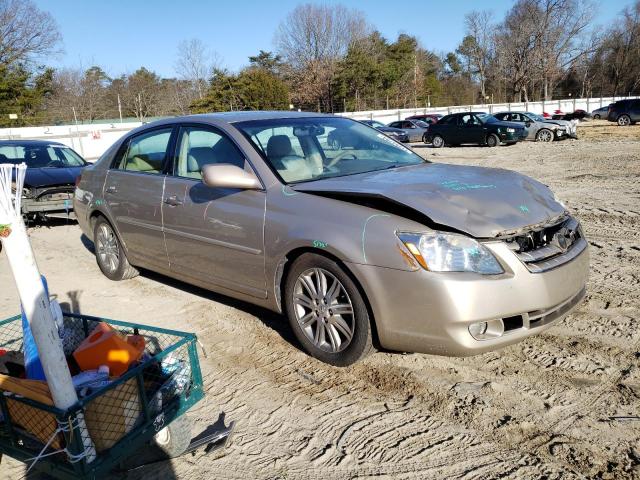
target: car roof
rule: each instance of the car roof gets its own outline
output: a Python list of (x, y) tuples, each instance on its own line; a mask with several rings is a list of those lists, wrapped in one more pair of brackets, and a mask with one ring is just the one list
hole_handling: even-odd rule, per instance
[(46, 140), (39, 140), (23, 139), (18, 140), (0, 140), (0, 146), (10, 146), (33, 147), (40, 147), (55, 146), (68, 147), (65, 144), (58, 142)]
[[(220, 112), (173, 117), (159, 120), (145, 124), (144, 128), (151, 125), (156, 126), (167, 124), (198, 121), (207, 123), (212, 122), (216, 122), (233, 123), (247, 121), (279, 119), (326, 117), (334, 117), (334, 115), (311, 112), (285, 111), (233, 111), (229, 112)], [(341, 119), (346, 117), (337, 117)]]

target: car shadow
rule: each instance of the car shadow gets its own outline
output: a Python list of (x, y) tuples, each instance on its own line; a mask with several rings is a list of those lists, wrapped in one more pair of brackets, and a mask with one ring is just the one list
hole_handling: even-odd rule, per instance
[[(301, 346), (292, 331), (286, 318), (282, 315), (262, 307), (193, 285), (153, 271), (138, 268), (141, 276), (204, 299), (218, 303), (237, 309), (254, 316), (264, 323), (268, 327), (275, 331), (281, 338), (296, 348), (301, 350)], [(80, 239), (85, 248), (93, 254), (95, 253), (94, 244), (86, 235), (82, 234)]]

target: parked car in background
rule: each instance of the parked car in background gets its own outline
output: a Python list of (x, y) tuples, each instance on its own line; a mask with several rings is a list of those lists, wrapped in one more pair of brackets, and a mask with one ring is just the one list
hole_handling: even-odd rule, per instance
[(72, 200), (76, 182), (87, 162), (71, 148), (63, 144), (57, 142), (34, 140), (5, 140), (0, 142), (0, 163), (7, 163), (16, 164), (25, 163), (27, 167), (22, 198), (22, 211), (25, 218), (29, 220), (42, 219), (72, 213)]
[[(371, 352), (374, 344), (386, 349), (458, 356), (479, 354), (512, 344), (545, 330), (572, 311), (583, 300), (589, 265), (588, 244), (578, 223), (545, 185), (518, 173), (502, 169), (430, 163), (406, 147), (351, 119), (312, 113), (247, 111), (171, 118), (143, 125), (118, 140), (95, 164), (84, 170), (73, 200), (81, 230), (94, 241), (98, 267), (111, 280), (131, 278), (142, 267), (285, 314), (297, 339), (308, 353), (325, 362), (341, 366), (352, 364)], [(347, 130), (361, 148), (337, 151), (329, 148), (325, 139), (334, 130)]]
[(502, 121), (491, 115), (479, 112), (466, 112), (447, 115), (437, 123), (430, 126), (425, 139), (426, 143), (431, 143), (433, 147), (438, 148), (445, 146), (458, 146), (464, 144), (486, 145), (493, 148), (503, 143), (508, 144), (514, 144), (527, 137), (527, 130), (522, 124)]
[(524, 126), (527, 130), (527, 135), (526, 140), (545, 142), (549, 142), (564, 138), (568, 138), (570, 134), (567, 126), (558, 124), (562, 121), (548, 121), (544, 117), (528, 112), (499, 112), (493, 116), (502, 121), (514, 122)]
[(400, 129), (406, 133), (408, 137), (410, 142), (417, 142), (424, 141), (424, 136), (427, 131), (430, 125), (420, 120), (403, 120), (389, 123), (388, 126), (394, 128)]
[(406, 120), (420, 120), (428, 124), (436, 123), (445, 115), (439, 114), (418, 114), (420, 115), (415, 115), (407, 117)]
[(604, 106), (606, 107), (601, 107), (592, 111), (591, 115), (593, 119), (606, 119), (608, 115), (609, 106)]
[(640, 99), (627, 99), (614, 102), (608, 108), (607, 120), (614, 122), (621, 126), (626, 126), (635, 124), (636, 122), (640, 121)]
[(409, 142), (409, 137), (404, 131), (400, 129), (387, 126), (381, 122), (373, 120), (363, 120), (360, 122), (376, 129), (390, 137), (400, 142), (405, 143)]

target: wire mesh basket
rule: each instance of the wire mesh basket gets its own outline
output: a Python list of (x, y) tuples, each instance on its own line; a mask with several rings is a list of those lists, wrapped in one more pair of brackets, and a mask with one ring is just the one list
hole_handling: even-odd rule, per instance
[[(62, 478), (97, 478), (114, 468), (162, 429), (196, 403), (203, 397), (202, 378), (196, 348), (196, 337), (192, 334), (142, 325), (74, 314), (64, 314), (63, 342), (65, 353), (70, 358), (72, 353), (100, 322), (104, 322), (125, 335), (139, 335), (145, 339), (145, 355), (121, 376), (108, 382), (104, 386), (83, 392), (78, 403), (65, 412), (53, 406), (46, 383), (32, 380), (18, 380), (16, 388), (0, 390), (0, 451), (27, 464), (38, 458), (34, 469)], [(21, 317), (16, 316), (0, 322), (0, 349), (13, 352), (24, 351)], [(90, 463), (82, 453), (84, 449), (82, 439), (88, 432), (98, 454)], [(77, 421), (82, 416), (85, 422)]]

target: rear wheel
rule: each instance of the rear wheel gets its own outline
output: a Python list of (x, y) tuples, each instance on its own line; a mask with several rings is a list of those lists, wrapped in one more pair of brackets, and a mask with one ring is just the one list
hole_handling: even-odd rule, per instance
[(367, 307), (359, 289), (351, 278), (336, 262), (323, 256), (307, 253), (295, 260), (287, 277), (285, 285), (285, 305), (288, 318), (295, 335), (306, 352), (323, 362), (337, 366), (348, 366), (367, 356), (373, 350), (371, 325)]
[(593, 114), (593, 119), (596, 119), (598, 120), (602, 117), (598, 114), (595, 114), (594, 116)]
[(445, 142), (442, 136), (438, 135), (435, 135), (432, 139), (432, 146), (435, 148), (442, 148), (445, 144)]
[(486, 141), (486, 145), (489, 147), (495, 147), (499, 145), (500, 144), (500, 140), (498, 136), (494, 134), (490, 134), (487, 138)]
[(627, 126), (631, 124), (631, 120), (629, 116), (625, 114), (624, 115), (620, 115), (618, 118), (617, 123), (619, 126)]
[(541, 142), (552, 142), (554, 138), (554, 135), (552, 131), (548, 129), (543, 128), (538, 131), (536, 135), (536, 141)]
[(115, 281), (129, 279), (137, 276), (139, 272), (129, 262), (120, 242), (111, 225), (103, 216), (97, 218), (94, 227), (94, 238), (95, 254), (98, 265), (103, 274), (108, 278)]

